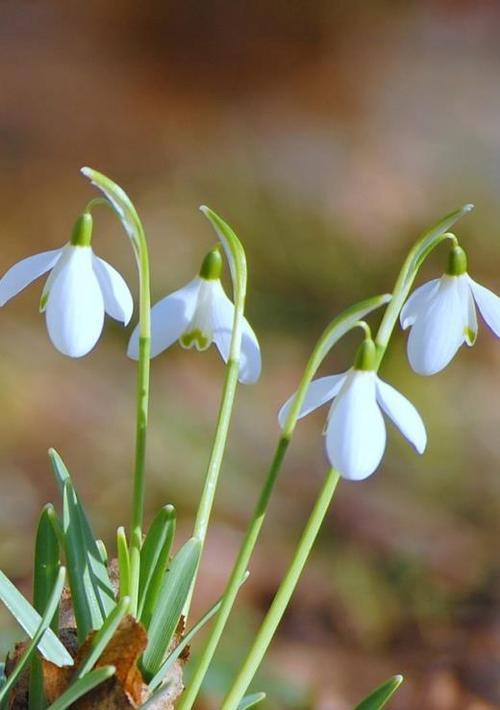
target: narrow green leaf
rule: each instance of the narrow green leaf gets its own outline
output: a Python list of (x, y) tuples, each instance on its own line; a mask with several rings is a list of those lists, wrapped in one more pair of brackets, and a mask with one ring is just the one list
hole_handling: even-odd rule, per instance
[(130, 597), (123, 597), (109, 615), (102, 626), (92, 639), (88, 655), (81, 665), (78, 673), (77, 678), (81, 678), (89, 672), (96, 663), (111, 640), (122, 619), (123, 619), (128, 609), (130, 602)]
[(91, 630), (98, 629), (115, 606), (114, 595), (106, 569), (103, 563), (95, 540), (89, 538), (86, 534), (82, 510), (70, 480), (65, 482), (63, 494), (63, 526), (64, 530), (69, 581), (79, 640), (83, 641)]
[[(60, 566), (59, 542), (52, 521), (51, 516), (55, 515), (55, 510), (51, 504), (47, 504), (42, 510), (37, 531), (35, 546), (34, 573), (33, 598), (33, 606), (40, 614), (46, 608), (57, 578)], [(58, 616), (56, 613), (51, 626), (56, 634), (58, 630)]]
[[(150, 682), (149, 686), (152, 690), (156, 690), (160, 685), (172, 666), (192, 640), (211, 618), (218, 613), (222, 603), (222, 596), (192, 627), (183, 637), (182, 639), (172, 652), (166, 658), (155, 675)], [(241, 582), (242, 585), (248, 579), (249, 573), (248, 570)]]
[(160, 667), (178, 624), (184, 604), (190, 589), (191, 583), (197, 568), (201, 549), (200, 541), (193, 537), (183, 546), (174, 558), (170, 567), (164, 578), (157, 604), (154, 610), (148, 632), (149, 640), (142, 659), (143, 673), (147, 681), (153, 677)]
[(306, 366), (302, 379), (287, 417), (283, 430), (283, 435), (290, 437), (295, 427), (307, 391), (310, 384), (321, 364), (332, 348), (344, 335), (356, 326), (359, 321), (373, 311), (391, 300), (391, 294), (383, 294), (362, 301), (346, 309), (328, 325), (318, 340)]
[(96, 539), (96, 543), (99, 554), (102, 562), (105, 567), (107, 566), (109, 557), (108, 558), (108, 553), (105, 545), (103, 540), (101, 539)]
[(92, 184), (100, 190), (105, 196), (116, 212), (123, 226), (135, 247), (138, 247), (138, 235), (142, 230), (142, 226), (136, 210), (132, 202), (124, 190), (108, 177), (97, 171), (89, 167), (83, 167), (81, 170), (82, 174), (90, 180)]
[[(7, 577), (0, 570), (0, 599), (5, 605), (28, 635), (31, 639), (36, 632), (40, 624), (42, 618), (40, 615), (22, 595)], [(44, 634), (38, 644), (38, 649), (47, 660), (60, 667), (67, 665), (73, 665), (73, 659), (58, 638), (50, 628), (47, 628)]]
[[(50, 594), (54, 587), (60, 567), (60, 543), (54, 524), (54, 520), (57, 516), (52, 504), (47, 504), (42, 511), (37, 531), (35, 547), (34, 573), (33, 606), (41, 614), (49, 603)], [(43, 710), (46, 706), (41, 662), (36, 653), (32, 655), (29, 679), (29, 710)], [(51, 623), (51, 627), (57, 635), (59, 624), (59, 616), (56, 610)]]
[(257, 693), (245, 696), (240, 702), (236, 710), (247, 710), (253, 707), (259, 703), (266, 698), (266, 693), (262, 692)]
[(3, 686), (0, 691), (0, 705), (4, 702), (10, 691), (16, 684), (21, 674), (29, 663), (40, 641), (45, 633), (48, 629), (58, 607), (59, 601), (64, 586), (66, 569), (62, 566), (59, 571), (46, 608), (35, 632), (30, 642), (19, 659), (14, 669)]
[(404, 279), (412, 282), (416, 272), (430, 252), (440, 243), (446, 238), (446, 234), (451, 227), (461, 218), (471, 212), (473, 208), (473, 204), (466, 204), (461, 208), (447, 215), (423, 233), (414, 246), (411, 253), (411, 257), (408, 263), (408, 269)]
[(138, 616), (146, 628), (148, 628), (166, 570), (175, 533), (176, 521), (176, 513), (174, 507), (170, 505), (163, 506), (152, 521), (141, 551), (141, 560), (139, 586)]
[(116, 670), (114, 666), (104, 666), (90, 672), (82, 678), (79, 679), (68, 688), (54, 703), (50, 705), (49, 710), (66, 710), (81, 697), (93, 689), (97, 686), (113, 676)]
[(117, 529), (117, 550), (119, 573), (119, 592), (120, 598), (129, 596), (130, 590), (130, 559), (129, 552), (125, 530), (122, 526)]
[(399, 687), (403, 681), (403, 676), (397, 675), (386, 681), (362, 701), (354, 710), (380, 710), (383, 708)]
[(67, 468), (57, 452), (51, 448), (49, 455), (58, 484), (63, 496), (63, 528), (66, 559), (79, 640), (83, 641), (91, 630), (98, 629), (115, 605), (114, 592), (97, 543), (84, 509), (74, 488)]
[(212, 210), (206, 206), (201, 206), (200, 209), (205, 216), (209, 219), (217, 235), (223, 246), (229, 264), (232, 279), (234, 303), (236, 307), (243, 309), (246, 292), (247, 270), (245, 253), (242, 244), (230, 226)]

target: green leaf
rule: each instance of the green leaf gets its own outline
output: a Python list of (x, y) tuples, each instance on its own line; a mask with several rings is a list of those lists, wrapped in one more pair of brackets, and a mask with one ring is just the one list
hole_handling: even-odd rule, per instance
[(262, 692), (257, 693), (245, 696), (240, 702), (237, 707), (237, 710), (247, 710), (253, 707), (259, 703), (266, 698), (266, 693)]
[(114, 592), (97, 543), (84, 509), (74, 488), (67, 468), (57, 452), (51, 448), (49, 455), (58, 484), (63, 496), (63, 530), (66, 559), (79, 640), (83, 641), (91, 630), (98, 629), (115, 606)]
[(325, 358), (336, 343), (348, 332), (355, 327), (360, 320), (373, 311), (391, 300), (391, 294), (383, 294), (362, 301), (346, 309), (329, 324), (320, 337), (306, 366), (304, 374), (289, 412), (283, 431), (284, 436), (290, 436), (295, 426), (308, 388), (317, 371)]
[(98, 629), (115, 606), (114, 595), (106, 568), (103, 563), (99, 550), (94, 538), (87, 535), (83, 512), (71, 482), (66, 480), (63, 493), (63, 525), (65, 540), (69, 581), (79, 640), (83, 642), (91, 630)]
[(104, 666), (90, 672), (82, 678), (79, 679), (68, 688), (54, 703), (50, 705), (49, 710), (64, 710), (69, 707), (81, 697), (114, 675), (116, 668), (113, 666)]
[(65, 568), (61, 566), (52, 591), (50, 595), (46, 609), (34, 633), (30, 642), (19, 659), (14, 669), (3, 686), (0, 691), (0, 705), (4, 702), (10, 691), (16, 684), (21, 674), (30, 661), (41, 639), (48, 629), (51, 622), (57, 610), (64, 585), (65, 577)]
[(77, 678), (81, 678), (91, 670), (100, 657), (112, 638), (121, 621), (124, 617), (130, 604), (130, 597), (123, 597), (109, 615), (102, 626), (92, 639), (88, 656), (82, 663), (78, 672)]
[[(153, 690), (157, 689), (175, 662), (197, 634), (214, 615), (217, 614), (222, 604), (223, 597), (221, 597), (196, 623), (183, 637), (179, 643), (163, 662), (158, 671), (149, 683), (149, 687)], [(242, 585), (248, 579), (249, 573), (248, 570), (241, 582)]]
[(220, 217), (216, 213), (206, 206), (201, 206), (200, 209), (205, 216), (209, 219), (224, 249), (229, 264), (232, 279), (234, 303), (236, 308), (240, 307), (243, 310), (246, 293), (247, 271), (245, 252), (240, 241), (230, 226)]
[(90, 180), (92, 184), (100, 190), (105, 196), (115, 211), (128, 235), (137, 249), (139, 248), (139, 236), (143, 231), (142, 225), (140, 219), (132, 202), (124, 190), (108, 177), (101, 173), (89, 167), (83, 167), (81, 170), (82, 174)]
[(129, 596), (130, 590), (130, 559), (129, 552), (125, 530), (122, 526), (117, 529), (117, 549), (119, 573), (119, 590), (120, 598)]
[[(53, 525), (52, 518), (55, 514), (54, 506), (47, 504), (42, 511), (37, 531), (35, 546), (34, 573), (33, 598), (33, 606), (40, 614), (46, 608), (57, 578), (60, 566), (59, 542)], [(52, 625), (53, 630), (57, 633), (58, 629), (58, 617), (55, 613)]]
[(407, 266), (407, 271), (405, 275), (405, 282), (412, 282), (418, 270), (425, 259), (432, 250), (447, 238), (447, 232), (459, 219), (471, 212), (473, 208), (473, 204), (466, 204), (461, 208), (447, 215), (423, 233), (417, 241), (411, 251)]
[(192, 538), (183, 546), (174, 558), (170, 567), (164, 577), (157, 604), (154, 610), (148, 632), (149, 640), (142, 658), (142, 667), (146, 682), (153, 677), (160, 667), (177, 627), (185, 601), (189, 593), (191, 583), (196, 571), (201, 551), (201, 544), (198, 539)]
[[(42, 618), (40, 615), (22, 595), (7, 577), (0, 570), (0, 599), (5, 605), (28, 635), (32, 638), (40, 625)], [(38, 644), (38, 649), (47, 660), (60, 667), (67, 665), (73, 665), (73, 659), (58, 638), (50, 628), (47, 628)]]
[(141, 563), (140, 567), (138, 617), (147, 629), (158, 598), (168, 561), (175, 533), (176, 521), (176, 513), (174, 507), (170, 505), (162, 507), (151, 523), (141, 551)]
[(403, 676), (397, 675), (384, 682), (382, 685), (381, 685), (361, 702), (354, 710), (380, 710), (383, 708), (399, 687), (403, 681)]

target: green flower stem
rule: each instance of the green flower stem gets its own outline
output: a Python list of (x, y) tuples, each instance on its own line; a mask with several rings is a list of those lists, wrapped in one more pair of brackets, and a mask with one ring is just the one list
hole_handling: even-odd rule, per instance
[[(227, 364), (222, 396), (217, 422), (215, 435), (205, 477), (205, 481), (197, 513), (193, 532), (193, 536), (200, 540), (202, 551), (205, 542), (209, 521), (217, 486), (221, 466), (226, 444), (237, 387), (239, 370), (239, 361), (231, 358)], [(196, 571), (183, 612), (183, 616), (187, 619), (197, 576)]]
[(292, 596), (331, 503), (339, 480), (339, 474), (335, 469), (329, 469), (319, 495), (304, 529), (290, 565), (282, 581), (248, 654), (235, 680), (222, 705), (220, 710), (235, 710), (243, 697), (257, 670), (266, 652)]
[(140, 279), (139, 336), (139, 356), (137, 373), (136, 416), (136, 442), (130, 547), (130, 583), (131, 613), (135, 615), (137, 611), (140, 569), (140, 553), (142, 545), (142, 531), (144, 504), (145, 474), (146, 439), (148, 419), (150, 376), (151, 319), (150, 314), (150, 275), (148, 249), (144, 232), (141, 227), (139, 235), (138, 263)]
[(241, 581), (246, 571), (261, 530), (272, 493), (279, 474), (309, 385), (326, 355), (338, 340), (354, 327), (360, 327), (360, 319), (376, 308), (388, 302), (390, 297), (385, 295), (368, 299), (349, 308), (335, 319), (326, 329), (320, 338), (307, 364), (305, 371), (276, 448), (274, 456), (252, 517), (249, 524), (222, 599), (222, 604), (211, 633), (196, 666), (190, 683), (181, 699), (178, 710), (191, 710), (217, 647), (236, 598)]
[(204, 678), (217, 647), (237, 595), (242, 578), (246, 572), (248, 563), (258, 538), (273, 489), (278, 476), (290, 441), (290, 437), (283, 435), (280, 439), (266, 480), (240, 550), (224, 593), (221, 607), (214, 624), (211, 634), (194, 671), (193, 677), (181, 699), (178, 710), (190, 710), (193, 706)]
[(445, 239), (450, 239), (455, 245), (457, 241), (455, 236), (447, 231), (461, 218), (472, 211), (474, 205), (466, 204), (461, 208), (451, 213), (425, 232), (416, 242), (410, 251), (399, 273), (394, 289), (392, 298), (386, 309), (376, 337), (376, 341), (379, 366), (387, 347), (402, 308), (407, 298), (420, 267), (430, 253)]

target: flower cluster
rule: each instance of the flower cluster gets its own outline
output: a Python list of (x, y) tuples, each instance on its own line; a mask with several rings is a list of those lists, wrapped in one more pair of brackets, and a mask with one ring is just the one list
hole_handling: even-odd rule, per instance
[[(105, 313), (126, 325), (132, 316), (133, 299), (123, 277), (109, 264), (95, 255), (91, 246), (93, 217), (86, 211), (77, 220), (70, 242), (62, 248), (28, 257), (11, 267), (0, 281), (0, 306), (4, 304), (41, 275), (50, 272), (42, 292), (39, 311), (45, 312), (48, 333), (55, 347), (63, 354), (73, 357), (83, 357), (94, 347), (102, 331)], [(298, 414), (299, 419), (333, 399), (325, 427), (326, 451), (330, 463), (347, 479), (360, 480), (370, 476), (380, 464), (386, 446), (386, 431), (382, 413), (386, 414), (420, 454), (426, 447), (425, 427), (415, 407), (398, 391), (377, 376), (379, 361), (376, 344), (367, 335), (352, 366), (347, 372), (311, 381)], [(446, 274), (416, 289), (401, 310), (400, 321), (403, 329), (410, 328), (407, 348), (409, 362), (416, 373), (430, 375), (440, 371), (450, 362), (462, 344), (473, 345), (478, 334), (476, 304), (487, 325), (500, 337), (500, 298), (468, 276), (466, 254), (456, 242), (451, 249)], [(236, 309), (221, 285), (222, 256), (216, 247), (205, 257), (198, 275), (186, 285), (157, 302), (151, 310), (151, 357), (155, 357), (178, 340), (183, 347), (204, 351), (214, 342), (225, 363), (229, 358)], [(238, 380), (243, 383), (256, 383), (261, 373), (261, 356), (258, 340), (248, 321), (243, 317)], [(130, 336), (128, 356), (138, 360), (140, 335), (138, 324)], [(294, 393), (279, 411), (279, 424), (284, 428), (296, 395)]]

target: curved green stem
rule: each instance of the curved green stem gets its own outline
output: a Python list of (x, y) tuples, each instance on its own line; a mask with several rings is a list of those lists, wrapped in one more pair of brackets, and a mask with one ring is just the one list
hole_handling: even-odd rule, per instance
[(462, 217), (472, 211), (474, 205), (466, 204), (461, 208), (449, 214), (428, 230), (418, 239), (410, 251), (402, 267), (395, 284), (392, 298), (386, 309), (375, 340), (377, 348), (379, 366), (387, 347), (391, 336), (398, 319), (401, 310), (405, 302), (420, 267), (428, 255), (444, 240), (450, 239), (456, 243), (456, 237), (447, 231), (451, 227)]
[(360, 319), (375, 309), (387, 302), (390, 297), (385, 295), (368, 299), (348, 309), (334, 320), (326, 329), (320, 338), (308, 362), (301, 382), (277, 445), (274, 456), (252, 517), (248, 526), (234, 566), (224, 592), (221, 606), (210, 635), (196, 666), (190, 683), (181, 699), (178, 710), (190, 710), (193, 706), (226, 624), (236, 598), (241, 580), (246, 571), (262, 527), (273, 490), (278, 477), (309, 385), (321, 363), (336, 342), (354, 327), (358, 327)]
[[(144, 502), (146, 441), (149, 399), (150, 354), (151, 330), (150, 273), (148, 247), (144, 228), (132, 202), (124, 190), (106, 176), (86, 166), (82, 172), (97, 188), (101, 190), (121, 221), (131, 241), (139, 270), (139, 356), (137, 372), (136, 417), (136, 439), (130, 544), (130, 581), (131, 613), (136, 615), (138, 598), (140, 565), (140, 552), (142, 544), (142, 529)], [(101, 204), (100, 198), (90, 201), (89, 206)]]
[(331, 503), (339, 480), (339, 474), (335, 469), (329, 469), (320, 492), (304, 529), (290, 565), (282, 581), (246, 658), (241, 667), (222, 705), (220, 710), (235, 710), (243, 697), (257, 670), (266, 652), (292, 596)]

